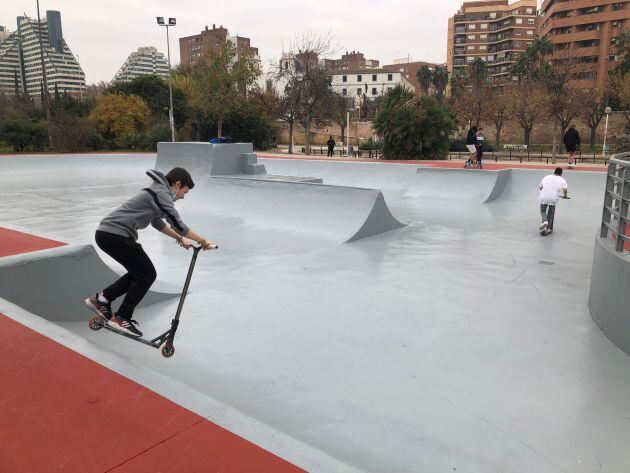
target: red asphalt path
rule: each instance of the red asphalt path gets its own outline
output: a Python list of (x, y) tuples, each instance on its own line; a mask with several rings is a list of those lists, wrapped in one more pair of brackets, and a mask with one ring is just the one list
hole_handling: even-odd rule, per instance
[[(114, 472), (223, 473), (295, 473), (303, 470), (136, 383), (5, 316), (0, 313), (0, 331), (3, 339), (0, 348), (0, 473), (47, 473), (51, 472), (94, 473)], [(21, 253), (63, 245), (62, 243), (0, 228), (0, 255)]]

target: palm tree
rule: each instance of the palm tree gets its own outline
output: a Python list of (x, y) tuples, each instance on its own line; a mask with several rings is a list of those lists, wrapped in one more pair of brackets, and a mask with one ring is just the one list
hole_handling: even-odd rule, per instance
[(432, 78), (432, 82), (436, 89), (439, 101), (441, 102), (444, 96), (445, 90), (449, 82), (449, 75), (448, 71), (445, 66), (437, 66), (433, 72)]
[(432, 82), (433, 75), (433, 71), (425, 64), (418, 69), (417, 74), (417, 78), (420, 84), (421, 92), (422, 95), (429, 95), (429, 88)]

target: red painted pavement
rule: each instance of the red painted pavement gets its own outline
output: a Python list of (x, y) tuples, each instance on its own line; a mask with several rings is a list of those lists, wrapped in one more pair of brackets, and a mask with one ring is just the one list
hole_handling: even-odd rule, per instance
[[(279, 154), (257, 153), (260, 158), (279, 159), (312, 160), (348, 162), (366, 162), (378, 164), (397, 163), (395, 164), (418, 165), (443, 168), (463, 169), (463, 161), (442, 161), (420, 160), (391, 160), (360, 158), (332, 158), (320, 156), (288, 155)], [(532, 163), (495, 163), (488, 160), (483, 163), (483, 170), (501, 170), (513, 168), (528, 169), (535, 169), (552, 170), (559, 166), (569, 172), (578, 171), (591, 171), (606, 172), (608, 167), (602, 166), (597, 166), (579, 165), (570, 170), (567, 169), (567, 165), (562, 163), (554, 164)]]
[[(192, 412), (5, 316), (0, 314), (0, 442), (0, 473), (102, 473), (107, 472), (150, 473), (295, 473), (303, 470)], [(4, 256), (58, 246), (65, 244), (0, 228), (0, 254)]]
[(66, 245), (64, 243), (12, 230), (6, 228), (0, 227), (0, 257), (46, 249), (52, 248)]

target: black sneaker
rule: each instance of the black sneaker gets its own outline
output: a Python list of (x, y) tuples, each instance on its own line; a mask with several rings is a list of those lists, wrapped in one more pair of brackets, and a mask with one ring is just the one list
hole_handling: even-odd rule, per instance
[(111, 307), (111, 303), (103, 303), (98, 300), (98, 294), (95, 294), (84, 301), (86, 306), (96, 314), (98, 315), (102, 315), (106, 320), (110, 320), (112, 316)]
[(142, 337), (143, 334), (133, 324), (138, 325), (138, 321), (125, 319), (116, 315), (112, 315), (114, 316), (108, 321), (108, 325), (130, 335), (138, 337)]

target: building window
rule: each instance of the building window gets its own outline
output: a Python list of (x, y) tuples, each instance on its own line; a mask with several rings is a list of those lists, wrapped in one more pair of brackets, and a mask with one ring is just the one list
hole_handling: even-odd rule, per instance
[(534, 32), (533, 30), (527, 30), (527, 35), (529, 36), (533, 36)]
[(343, 96), (347, 96), (347, 89), (345, 88), (342, 89), (342, 94)]
[(483, 23), (480, 25), (480, 29), (484, 30), (487, 29), (488, 29), (488, 25), (487, 23)]
[(346, 83), (347, 81), (347, 77), (348, 76), (344, 75), (342, 77), (342, 82)]
[(480, 45), (479, 48), (480, 51), (485, 51), (486, 49), (486, 45)]
[(535, 23), (535, 19), (530, 18), (527, 20), (528, 24), (529, 25), (534, 25)]
[(479, 39), (483, 41), (487, 41), (488, 36), (484, 34), (485, 35), (480, 35)]
[(476, 29), (476, 25), (474, 24), (469, 24), (468, 27), (469, 30), (474, 30)]
[(493, 12), (489, 13), (489, 18), (492, 19), (496, 19), (496, 12)]
[(518, 29), (515, 29), (514, 31), (514, 35), (517, 36), (521, 36), (522, 34), (522, 30)]
[(514, 41), (514, 47), (520, 47), (521, 45), (521, 41)]
[(469, 40), (474, 41), (476, 37), (474, 36), (476, 35), (468, 35), (467, 38)]
[(475, 47), (471, 45), (469, 45), (468, 47), (467, 45), (467, 50), (472, 51), (476, 50), (475, 49)]
[(523, 23), (523, 19), (521, 18), (516, 18), (515, 20), (515, 24), (521, 24)]
[(533, 14), (533, 9), (531, 8), (527, 8), (526, 10), (526, 14), (530, 15)]
[(613, 4), (612, 9), (615, 11), (622, 10), (624, 6), (623, 3), (615, 3), (617, 4)]
[(372, 81), (377, 81), (377, 76), (378, 75), (374, 74), (372, 76)]
[(377, 88), (372, 88), (372, 95), (378, 95)]
[(616, 20), (612, 22), (612, 28), (620, 28), (622, 25), (622, 21), (620, 20)]
[(357, 96), (361, 96), (362, 89), (361, 88), (357, 88)]
[(362, 82), (362, 75), (357, 75), (357, 82)]
[(388, 74), (388, 79), (386, 80), (391, 81), (393, 80), (393, 74)]

